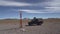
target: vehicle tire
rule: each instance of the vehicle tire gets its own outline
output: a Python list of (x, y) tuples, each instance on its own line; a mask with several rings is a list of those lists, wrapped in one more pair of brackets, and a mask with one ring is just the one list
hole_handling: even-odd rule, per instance
[(32, 25), (30, 21), (28, 24), (30, 27)]
[(38, 25), (40, 25), (39, 21), (37, 24)]

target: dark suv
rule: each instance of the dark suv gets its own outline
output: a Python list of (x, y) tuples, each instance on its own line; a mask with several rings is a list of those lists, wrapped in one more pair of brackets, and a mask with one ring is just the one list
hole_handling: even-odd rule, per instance
[(41, 25), (43, 23), (43, 19), (41, 18), (37, 19), (39, 18), (34, 17), (29, 23), (28, 21), (28, 25)]

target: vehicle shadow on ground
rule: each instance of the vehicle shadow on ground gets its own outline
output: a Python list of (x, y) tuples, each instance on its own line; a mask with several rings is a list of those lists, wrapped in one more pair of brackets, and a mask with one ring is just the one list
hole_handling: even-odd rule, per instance
[(41, 26), (43, 24), (39, 25), (24, 25), (27, 26)]

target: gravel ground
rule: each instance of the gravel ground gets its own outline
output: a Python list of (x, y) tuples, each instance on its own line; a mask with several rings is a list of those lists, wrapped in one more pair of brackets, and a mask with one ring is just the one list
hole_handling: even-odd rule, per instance
[[(24, 28), (19, 28), (19, 24), (8, 24), (10, 25), (5, 24), (5, 26), (3, 23), (3, 27), (1, 23), (0, 28), (0, 34), (60, 34), (60, 23), (44, 23), (40, 26), (24, 26), (25, 25), (27, 24), (23, 24), (23, 27)], [(24, 31), (21, 30), (23, 29)]]

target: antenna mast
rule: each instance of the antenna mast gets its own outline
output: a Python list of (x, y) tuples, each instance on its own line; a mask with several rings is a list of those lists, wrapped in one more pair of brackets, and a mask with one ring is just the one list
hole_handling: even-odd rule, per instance
[(20, 28), (22, 28), (22, 11), (20, 11)]

